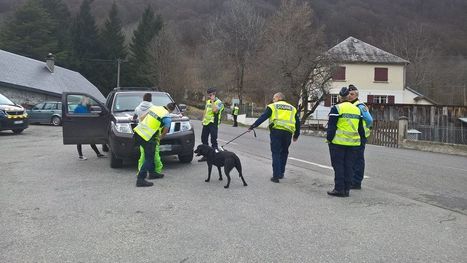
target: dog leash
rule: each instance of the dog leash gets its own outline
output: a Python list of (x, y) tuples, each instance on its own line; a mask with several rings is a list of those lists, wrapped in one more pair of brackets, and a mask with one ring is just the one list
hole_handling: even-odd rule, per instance
[[(227, 143), (220, 147), (222, 148), (238, 138), (249, 132), (249, 130), (246, 131), (237, 136), (231, 140), (227, 142)], [(254, 137), (256, 137), (256, 133), (254, 129), (252, 129), (253, 133), (254, 133)]]

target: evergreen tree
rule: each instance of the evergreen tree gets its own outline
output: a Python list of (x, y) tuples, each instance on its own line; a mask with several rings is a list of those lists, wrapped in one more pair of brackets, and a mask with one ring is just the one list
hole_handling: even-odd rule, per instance
[(98, 29), (96, 25), (95, 19), (91, 12), (91, 6), (92, 0), (84, 0), (81, 5), (78, 13), (74, 21), (72, 29), (72, 62), (74, 69), (78, 71), (105, 93), (100, 84), (101, 78), (99, 71), (97, 69), (97, 63), (100, 58), (100, 49), (98, 37)]
[(108, 63), (102, 64), (100, 72), (108, 78), (103, 78), (103, 83), (102, 83), (104, 91), (110, 91), (116, 84), (117, 75), (117, 71), (116, 66), (117, 59), (125, 59), (127, 55), (127, 50), (125, 44), (125, 37), (123, 33), (122, 27), (122, 23), (119, 17), (118, 13), (118, 9), (116, 3), (114, 2), (110, 11), (109, 16), (105, 23), (100, 35), (100, 40), (102, 48), (101, 58), (109, 61)]
[(35, 0), (30, 0), (18, 9), (7, 23), (5, 24), (0, 33), (0, 48), (18, 54), (26, 56), (40, 60), (44, 60), (45, 56), (50, 52), (56, 53), (57, 49), (57, 39), (53, 33), (57, 25), (46, 10)]
[(72, 30), (73, 55), (76, 60), (81, 64), (85, 61), (92, 59), (96, 59), (99, 53), (98, 38), (98, 29), (96, 25), (95, 19), (91, 12), (91, 4), (93, 0), (84, 0), (80, 6), (80, 10), (75, 19)]
[(56, 60), (62, 62), (65, 67), (70, 63), (66, 63), (71, 53), (71, 40), (70, 27), (72, 22), (70, 13), (65, 3), (61, 0), (39, 0), (40, 5), (49, 13), (51, 20), (52, 18), (57, 26), (52, 30), (52, 34), (57, 38), (58, 42), (58, 50), (56, 54)]
[(124, 59), (127, 54), (125, 43), (125, 37), (123, 33), (121, 20), (118, 15), (118, 9), (116, 3), (114, 2), (110, 11), (109, 16), (105, 23), (100, 35), (101, 44), (103, 48), (102, 51), (102, 57), (106, 59), (117, 59), (119, 58)]
[(149, 5), (145, 10), (137, 28), (134, 32), (130, 46), (129, 68), (127, 72), (130, 74), (126, 77), (129, 85), (138, 86), (148, 86), (152, 85), (151, 80), (151, 56), (149, 50), (151, 42), (161, 29), (163, 25), (161, 15), (156, 16)]

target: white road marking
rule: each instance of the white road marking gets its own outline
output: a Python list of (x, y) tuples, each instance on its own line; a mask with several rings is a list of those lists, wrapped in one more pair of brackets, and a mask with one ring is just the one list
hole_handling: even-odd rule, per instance
[[(227, 143), (228, 141), (220, 139), (217, 140)], [(237, 145), (239, 144), (232, 142), (231, 142), (228, 144)]]
[(288, 157), (288, 159), (297, 161), (313, 165), (323, 168), (333, 170), (333, 168), (329, 166), (324, 165), (311, 162), (304, 160), (299, 159), (292, 157)]

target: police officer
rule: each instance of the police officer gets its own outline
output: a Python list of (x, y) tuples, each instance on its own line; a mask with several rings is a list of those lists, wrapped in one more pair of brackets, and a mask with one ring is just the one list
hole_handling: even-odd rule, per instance
[(138, 187), (144, 187), (151, 186), (154, 184), (145, 180), (148, 172), (153, 172), (155, 168), (154, 160), (155, 158), (155, 150), (157, 142), (159, 135), (159, 131), (162, 124), (162, 120), (161, 116), (164, 116), (165, 110), (161, 107), (151, 106), (147, 112), (139, 116), (139, 121), (138, 125), (134, 129), (135, 135), (137, 141), (144, 150), (144, 162), (140, 169), (138, 173), (136, 185)]
[[(156, 179), (163, 178), (164, 174), (162, 173), (163, 165), (160, 155), (160, 140), (169, 132), (171, 125), (171, 120), (170, 113), (176, 108), (175, 103), (172, 102), (163, 107), (161, 106), (154, 106), (158, 107), (161, 113), (161, 119), (162, 123), (159, 131), (160, 135), (157, 140), (154, 157), (155, 167), (154, 171), (149, 172), (148, 179), (153, 180), (151, 179)], [(138, 161), (138, 170), (140, 170), (145, 160), (144, 149), (141, 145), (140, 147), (140, 157)]]
[(237, 119), (239, 112), (239, 108), (237, 104), (234, 104), (233, 111), (232, 110), (232, 115), (234, 120), (233, 127), (237, 127), (238, 126)]
[(285, 168), (289, 152), (288, 149), (291, 143), (292, 137), (294, 142), (298, 139), (300, 132), (300, 122), (296, 108), (290, 104), (284, 101), (286, 97), (280, 92), (273, 95), (273, 103), (268, 105), (262, 115), (249, 127), (248, 132), (257, 127), (267, 119), (269, 119), (269, 124), (271, 145), (272, 159), (273, 174), (271, 181), (278, 184), (280, 179), (284, 178)]
[[(224, 110), (224, 106), (221, 100), (216, 97), (216, 88), (210, 88), (206, 91), (209, 99), (206, 102), (205, 110), (202, 123), (203, 124), (201, 136), (201, 140), (203, 145), (208, 145), (208, 139), (210, 134), (211, 138), (211, 145), (213, 149), (218, 150), (217, 136), (218, 138), (218, 127), (220, 124), (222, 111)], [(198, 162), (206, 161), (206, 157), (203, 156)]]
[(361, 138), (361, 145), (358, 149), (356, 158), (353, 166), (353, 170), (354, 174), (352, 180), (351, 189), (361, 189), (361, 184), (364, 177), (364, 172), (365, 164), (364, 155), (365, 147), (367, 140), (370, 135), (373, 119), (366, 105), (362, 102), (360, 102), (358, 98), (359, 94), (358, 89), (353, 85), (349, 85), (349, 101), (359, 108), (362, 116), (363, 123), (363, 127), (365, 132), (365, 136)]
[(359, 108), (349, 102), (349, 91), (347, 87), (341, 89), (339, 94), (341, 103), (337, 104), (331, 108), (329, 115), (327, 134), (327, 141), (329, 145), (330, 156), (335, 175), (335, 185), (333, 191), (327, 191), (328, 195), (342, 197), (348, 197), (351, 186), (351, 182), (353, 175), (353, 166), (357, 151), (361, 143), (361, 137), (364, 135), (360, 112)]

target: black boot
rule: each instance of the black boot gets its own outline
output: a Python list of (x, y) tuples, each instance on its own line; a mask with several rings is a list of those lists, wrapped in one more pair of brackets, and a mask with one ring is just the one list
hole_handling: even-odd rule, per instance
[(150, 182), (147, 181), (143, 179), (141, 180), (137, 180), (136, 185), (136, 187), (149, 187), (154, 185), (152, 184), (154, 183)]
[(155, 172), (150, 172), (147, 178), (147, 179), (151, 180), (155, 179), (159, 179), (164, 177), (164, 174)]
[(344, 191), (338, 191), (334, 189), (332, 191), (328, 191), (327, 194), (332, 196), (343, 197), (347, 197), (350, 195)]

